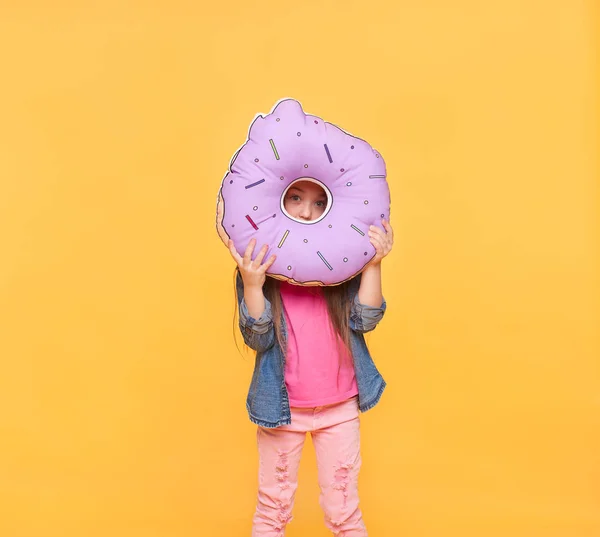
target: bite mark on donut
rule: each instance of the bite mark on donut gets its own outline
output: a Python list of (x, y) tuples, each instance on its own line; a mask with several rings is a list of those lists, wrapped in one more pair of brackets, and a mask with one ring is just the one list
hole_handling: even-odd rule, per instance
[(353, 225), (351, 225), (351, 229), (352, 228), (360, 234), (360, 235), (365, 236), (365, 233), (355, 226)]
[(276, 160), (280, 160), (280, 158), (274, 143), (273, 139), (269, 139), (270, 143), (276, 158)]
[(257, 226), (249, 215), (246, 215), (246, 218), (255, 230), (257, 230), (259, 229), (258, 226)]
[(329, 150), (327, 144), (324, 144), (325, 152), (326, 150), (327, 156), (328, 158), (330, 163), (334, 162), (333, 161)]
[(265, 180), (264, 178), (254, 183), (245, 186), (245, 189), (248, 189), (258, 185), (266, 181)]
[(322, 252), (318, 251), (317, 252), (318, 255), (325, 264), (329, 269), (329, 270), (333, 270), (333, 268), (327, 261), (321, 253)]
[(289, 234), (290, 230), (286, 230), (281, 240), (278, 245), (278, 248), (281, 248), (283, 244), (287, 238)]

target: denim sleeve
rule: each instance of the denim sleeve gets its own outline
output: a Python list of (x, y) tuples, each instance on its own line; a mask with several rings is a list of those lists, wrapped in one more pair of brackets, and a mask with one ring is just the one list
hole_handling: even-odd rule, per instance
[(275, 337), (273, 322), (271, 303), (265, 298), (265, 309), (258, 319), (253, 318), (249, 313), (246, 303), (243, 296), (243, 283), (238, 273), (238, 278), (236, 284), (238, 300), (239, 316), (239, 328), (242, 334), (244, 341), (249, 347), (258, 352), (264, 352), (274, 345)]
[(386, 306), (386, 302), (384, 298), (380, 307), (374, 307), (363, 304), (359, 301), (358, 294), (357, 292), (352, 300), (349, 326), (354, 331), (364, 333), (374, 330), (385, 314)]

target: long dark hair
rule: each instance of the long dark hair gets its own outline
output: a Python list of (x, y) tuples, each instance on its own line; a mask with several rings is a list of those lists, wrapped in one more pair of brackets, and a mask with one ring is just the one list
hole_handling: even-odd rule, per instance
[[(323, 293), (327, 306), (330, 321), (334, 330), (339, 336), (342, 344), (351, 352), (349, 320), (351, 307), (351, 302), (349, 298), (349, 290), (350, 280), (341, 284), (334, 286), (326, 286), (322, 287)], [(277, 342), (284, 353), (286, 349), (286, 344), (282, 332), (281, 319), (283, 311), (283, 304), (280, 292), (281, 281), (267, 276), (263, 289), (264, 296), (271, 304), (273, 320)], [(240, 269), (236, 267), (235, 272), (236, 279)], [(306, 287), (307, 291), (313, 289), (312, 287)]]

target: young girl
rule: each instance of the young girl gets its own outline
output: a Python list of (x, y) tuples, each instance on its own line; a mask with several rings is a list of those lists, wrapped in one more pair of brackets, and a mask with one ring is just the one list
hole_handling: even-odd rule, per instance
[[(362, 273), (344, 284), (330, 287), (302, 287), (266, 277), (266, 272), (276, 259), (274, 255), (263, 263), (268, 247), (264, 245), (253, 262), (251, 257), (257, 242), (252, 238), (242, 258), (229, 240), (229, 249), (236, 263), (236, 288), (239, 310), (239, 326), (246, 344), (256, 351), (255, 366), (247, 400), (247, 408), (251, 421), (258, 425), (259, 483), (257, 508), (253, 520), (252, 537), (282, 537), (291, 518), (301, 454), (307, 432), (311, 433), (316, 453), (320, 491), (320, 504), (325, 514), (326, 526), (338, 537), (366, 537), (367, 533), (359, 506), (358, 477), (361, 464), (359, 426), (359, 411), (364, 412), (377, 404), (385, 387), (385, 382), (375, 366), (365, 343), (363, 334), (374, 329), (383, 316), (386, 308), (381, 282), (381, 261), (391, 251), (394, 233), (388, 222), (383, 220), (384, 231), (373, 225), (368, 232), (377, 254)], [(319, 217), (327, 206), (327, 197), (322, 188), (312, 181), (299, 180), (289, 189), (283, 206), (292, 217), (309, 222)]]

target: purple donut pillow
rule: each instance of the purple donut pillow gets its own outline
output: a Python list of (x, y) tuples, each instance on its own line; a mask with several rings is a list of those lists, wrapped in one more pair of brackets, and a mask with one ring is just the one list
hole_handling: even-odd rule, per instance
[[(263, 244), (270, 245), (265, 260), (274, 253), (278, 258), (267, 272), (269, 276), (301, 285), (338, 285), (360, 273), (376, 253), (368, 237), (369, 225), (382, 227), (381, 220), (390, 216), (390, 196), (384, 158), (365, 141), (318, 117), (305, 114), (300, 103), (292, 99), (285, 99), (278, 102), (268, 116), (257, 115), (250, 127), (247, 140), (233, 157), (218, 194), (216, 223), (218, 233), (225, 244), (232, 239), (236, 249), (242, 255), (251, 239), (256, 237), (255, 257)], [(288, 188), (301, 178), (317, 183), (326, 191), (328, 205), (320, 217), (308, 222), (294, 218), (285, 211), (283, 199)]]

